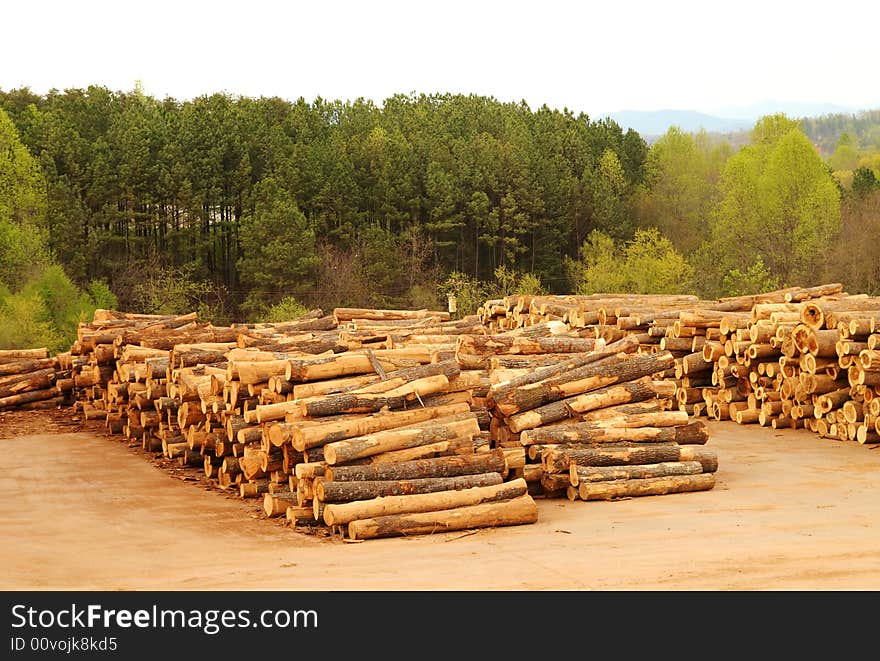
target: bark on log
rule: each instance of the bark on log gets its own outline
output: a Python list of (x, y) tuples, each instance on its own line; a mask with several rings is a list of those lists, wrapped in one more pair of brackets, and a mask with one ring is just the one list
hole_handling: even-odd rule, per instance
[(503, 450), (497, 449), (479, 454), (450, 456), (396, 463), (369, 464), (350, 466), (329, 466), (325, 472), (325, 481), (375, 481), (402, 480), (429, 477), (447, 477), (494, 472), (501, 473), (505, 470), (505, 455)]
[(19, 362), (23, 360), (38, 360), (48, 358), (48, 349), (44, 347), (32, 349), (16, 349), (0, 350), (0, 363)]
[(519, 432), (555, 422), (563, 421), (567, 418), (599, 409), (621, 404), (638, 402), (658, 397), (668, 397), (674, 392), (675, 384), (667, 381), (654, 381), (648, 376), (634, 381), (608, 386), (586, 393), (565, 399), (514, 415), (507, 419), (507, 427), (514, 432)]
[(445, 441), (441, 441), (411, 448), (385, 452), (369, 457), (368, 461), (372, 463), (397, 463), (441, 456), (462, 455), (475, 454), (475, 436), (466, 435), (461, 437)]
[(653, 443), (672, 442), (681, 445), (701, 445), (707, 443), (708, 435), (705, 423), (701, 421), (696, 421), (684, 426), (670, 427), (617, 428), (600, 426), (593, 423), (581, 423), (573, 425), (563, 425), (540, 428), (523, 432), (521, 439), (522, 445), (545, 444), (587, 444), (630, 442), (637, 443)]
[(532, 338), (514, 335), (488, 335), (480, 336), (462, 335), (458, 337), (455, 352), (458, 361), (464, 369), (487, 369), (488, 359), (499, 354), (581, 353), (596, 351), (601, 351), (606, 343), (597, 339), (559, 336)]
[(504, 501), (493, 502), (422, 513), (391, 515), (353, 521), (348, 524), (348, 534), (351, 539), (361, 539), (418, 534), (428, 534), (475, 528), (526, 524), (536, 522), (538, 516), (537, 505), (528, 494)]
[(582, 466), (610, 466), (660, 463), (674, 461), (698, 461), (703, 467), (704, 472), (715, 472), (717, 468), (717, 456), (713, 450), (700, 446), (680, 446), (675, 444), (656, 443), (658, 444), (622, 444), (617, 447), (597, 447), (575, 446), (554, 448), (545, 446), (541, 454), (541, 462), (546, 473), (569, 471), (572, 463)]
[(331, 465), (344, 463), (348, 461), (389, 451), (410, 448), (469, 435), (473, 436), (480, 431), (476, 415), (471, 418), (444, 424), (433, 424), (421, 428), (395, 429), (377, 432), (376, 433), (330, 443), (323, 446), (325, 459)]
[(445, 391), (449, 386), (449, 381), (446, 376), (442, 374), (412, 381), (393, 390), (378, 394), (344, 394), (300, 403), (303, 415), (315, 417), (342, 414), (340, 413), (376, 412), (384, 408), (393, 409), (402, 408), (406, 402), (431, 394)]
[(555, 401), (615, 384), (629, 382), (674, 367), (675, 359), (669, 351), (655, 354), (639, 354), (631, 356), (620, 355), (578, 368), (540, 382), (512, 389), (502, 400), (495, 399), (495, 407), (505, 415), (510, 415), (542, 406)]
[(665, 462), (661, 463), (625, 466), (600, 466), (590, 467), (571, 464), (569, 468), (570, 485), (578, 486), (580, 482), (600, 482), (614, 480), (642, 479), (678, 475), (691, 475), (703, 473), (703, 467), (699, 462), (693, 461), (686, 462)]
[(47, 388), (47, 389), (31, 391), (0, 398), (0, 410), (14, 408), (22, 405), (45, 400), (54, 399), (57, 397), (57, 391), (53, 388)]
[(486, 503), (505, 501), (527, 494), (527, 486), (525, 480), (521, 478), (496, 485), (422, 494), (380, 497), (372, 500), (337, 504), (328, 504), (324, 510), (324, 522), (328, 525), (343, 525), (354, 521), (383, 516), (436, 511)]
[(323, 481), (316, 483), (315, 496), (324, 503), (339, 503), (366, 500), (383, 496), (421, 494), (488, 486), (501, 484), (503, 480), (499, 472), (487, 473), (449, 477), (437, 477), (402, 480), (376, 481)]
[(48, 368), (54, 368), (56, 362), (54, 358), (45, 358), (43, 359), (23, 359), (5, 363), (0, 363), (0, 377), (22, 374), (31, 373)]
[(699, 491), (712, 489), (715, 485), (715, 476), (711, 473), (703, 473), (695, 475), (680, 475), (665, 477), (625, 480), (617, 480), (605, 482), (581, 482), (578, 487), (578, 497), (583, 501), (598, 500), (611, 500), (622, 498)]
[(638, 349), (639, 343), (632, 335), (621, 341), (600, 351), (590, 353), (568, 354), (556, 354), (559, 358), (554, 362), (542, 367), (537, 367), (529, 362), (530, 357), (523, 357), (518, 360), (527, 359), (523, 367), (532, 368), (528, 374), (494, 385), (490, 389), (489, 398), (494, 402), (502, 403), (508, 401), (512, 392), (518, 388), (556, 377), (575, 369), (613, 357), (620, 353), (633, 353)]

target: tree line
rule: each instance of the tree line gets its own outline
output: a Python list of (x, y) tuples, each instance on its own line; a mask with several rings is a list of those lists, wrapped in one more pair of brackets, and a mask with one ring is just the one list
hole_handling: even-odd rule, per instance
[(625, 131), (612, 120), (474, 95), (396, 95), (382, 102), (255, 98), (218, 94), (182, 101), (93, 86), (38, 95), (25, 88), (0, 92), (0, 150), (14, 144), (0, 170), (0, 274), (8, 302), (53, 267), (69, 280), (84, 308), (108, 300), (125, 309), (155, 312), (195, 309), (218, 322), (289, 317), (314, 306), (439, 307), (454, 292), (469, 310), (483, 297), (514, 291), (687, 291), (710, 297), (834, 277), (863, 292), (877, 287), (870, 267), (856, 264), (843, 246), (877, 219), (877, 178), (869, 158), (849, 180), (822, 158), (797, 121), (779, 115), (762, 118), (741, 150), (674, 128), (649, 147), (635, 131)]

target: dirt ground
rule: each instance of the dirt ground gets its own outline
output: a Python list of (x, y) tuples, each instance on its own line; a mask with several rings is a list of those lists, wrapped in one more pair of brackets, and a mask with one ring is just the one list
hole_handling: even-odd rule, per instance
[(117, 440), (102, 436), (94, 424), (70, 420), (69, 415), (29, 412), (0, 416), (0, 436), (5, 466), (0, 475), (0, 589), (199, 590), (732, 590), (880, 590), (880, 453), (867, 446), (823, 439), (809, 432), (710, 422), (710, 442), (720, 455), (716, 486), (712, 491), (601, 502), (539, 501), (539, 522), (533, 525), (351, 543), (325, 536), (310, 535), (262, 518), (261, 501), (240, 499), (200, 485), (193, 472), (172, 474)]

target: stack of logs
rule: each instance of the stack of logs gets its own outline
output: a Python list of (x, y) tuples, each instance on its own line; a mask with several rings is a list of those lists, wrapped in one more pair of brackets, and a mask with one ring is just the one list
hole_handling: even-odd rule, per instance
[(268, 516), (286, 515), (293, 524), (326, 524), (354, 539), (534, 522), (538, 512), (522, 478), (517, 481), (512, 472), (526, 464), (523, 448), (492, 449), (485, 398), (489, 385), (488, 370), (461, 369), (454, 356), (458, 336), (486, 333), (476, 317), (450, 322), (448, 312), (337, 309), (326, 317), (318, 311), (294, 322), (219, 328), (197, 323), (192, 315), (171, 318), (101, 312), (91, 324), (82, 324), (75, 348), (80, 404), (87, 418), (102, 418), (110, 432), (122, 434), (131, 444), (184, 466), (199, 467), (222, 490), (234, 489), (243, 497), (261, 497)]
[(329, 316), (318, 310), (289, 323), (218, 326), (199, 322), (194, 315), (166, 316), (97, 311), (92, 322), (81, 324), (72, 350), (50, 359), (44, 349), (32, 354), (0, 352), (0, 405), (56, 405), (72, 392), (86, 419), (101, 419), (108, 430), (151, 455), (201, 471), (221, 490), (261, 500), (268, 517), (286, 516), (294, 525), (324, 525), (353, 539), (531, 522), (537, 518), (533, 495), (592, 500), (713, 488), (716, 463), (701, 416), (783, 427), (806, 426), (824, 436), (874, 443), (880, 440), (880, 329), (874, 330), (880, 298), (847, 295), (839, 283), (707, 301), (687, 296), (519, 296), (489, 301), (474, 315), (453, 321), (446, 312), (336, 308)]
[(0, 350), (0, 411), (56, 408), (67, 401), (67, 397), (73, 389), (73, 382), (69, 366), (63, 368), (58, 356), (50, 356), (46, 347), (36, 349)]
[[(639, 339), (631, 334), (606, 346), (600, 339), (592, 352), (569, 353), (567, 358), (536, 367), (506, 369), (497, 358), (493, 358), (492, 385), (487, 396), (492, 414), (493, 436), (500, 445), (517, 444), (527, 448), (529, 461), (523, 473), (544, 495), (589, 500), (712, 489), (717, 461), (712, 451), (685, 446), (706, 444), (709, 436), (703, 421), (691, 421), (686, 411), (671, 411), (676, 385), (661, 378), (676, 362), (669, 351), (639, 352)], [(582, 477), (579, 467), (627, 466), (616, 471), (599, 468)], [(695, 470), (694, 461), (701, 461), (700, 470)]]
[(706, 343), (704, 357), (718, 385), (704, 389), (702, 395), (706, 415), (718, 420), (731, 419), (741, 424), (755, 423), (776, 428), (807, 428), (825, 438), (871, 444), (880, 442), (880, 389), (880, 336), (875, 321), (880, 315), (880, 298), (839, 293), (803, 300), (790, 297), (785, 301), (756, 303), (747, 316), (721, 320), (727, 327), (717, 342)]

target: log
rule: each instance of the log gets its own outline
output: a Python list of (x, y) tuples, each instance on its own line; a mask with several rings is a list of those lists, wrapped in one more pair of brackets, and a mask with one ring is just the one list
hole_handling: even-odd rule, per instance
[(599, 426), (594, 423), (582, 423), (571, 425), (561, 425), (539, 428), (523, 432), (521, 439), (522, 445), (545, 444), (578, 444), (593, 443), (644, 442), (655, 443), (672, 442), (681, 445), (702, 445), (708, 441), (708, 432), (704, 421), (695, 421), (687, 425), (674, 427), (656, 427), (620, 428)]
[(0, 378), (0, 399), (14, 395), (37, 390), (44, 390), (54, 386), (56, 376), (56, 372), (54, 368), (47, 368), (24, 374), (12, 375)]
[(481, 474), (397, 480), (377, 481), (322, 481), (317, 483), (314, 495), (324, 503), (339, 503), (366, 500), (383, 496), (421, 494), (502, 484), (503, 479), (498, 472), (490, 472)]
[(715, 476), (711, 473), (702, 473), (695, 475), (679, 475), (641, 479), (615, 480), (603, 482), (581, 482), (578, 486), (578, 497), (583, 501), (600, 500), (610, 500), (633, 497), (698, 491), (712, 489), (715, 485)]
[(476, 415), (474, 417), (445, 424), (432, 424), (419, 428), (395, 429), (377, 432), (376, 433), (330, 443), (324, 446), (324, 455), (327, 463), (333, 465), (389, 451), (410, 448), (469, 435), (472, 436), (478, 434), (480, 430)]
[(46, 359), (49, 355), (46, 347), (31, 349), (14, 349), (0, 350), (0, 363), (7, 363), (20, 362), (23, 360), (35, 360)]
[(502, 473), (505, 469), (505, 455), (503, 450), (496, 449), (485, 453), (466, 455), (457, 455), (404, 462), (371, 464), (348, 466), (330, 466), (325, 470), (325, 481), (377, 481), (402, 480), (429, 477), (446, 477), (495, 472)]
[(514, 391), (518, 388), (556, 377), (575, 369), (613, 357), (618, 353), (632, 353), (638, 349), (639, 344), (632, 336), (628, 336), (625, 340), (616, 344), (612, 350), (609, 346), (603, 351), (588, 353), (565, 355), (552, 364), (534, 369), (535, 366), (528, 363), (524, 366), (530, 369), (528, 374), (494, 385), (490, 388), (489, 399), (497, 403), (508, 401)]
[(440, 456), (475, 454), (475, 437), (467, 436), (405, 449), (390, 451), (374, 455), (368, 458), (369, 463), (396, 463)]
[(333, 310), (333, 318), (337, 324), (355, 320), (387, 321), (400, 320), (414, 320), (433, 319), (439, 321), (450, 321), (450, 315), (449, 311), (430, 311), (426, 309), (412, 310), (371, 309), (359, 308), (348, 308), (340, 307)]
[(353, 521), (348, 524), (348, 534), (351, 539), (363, 539), (416, 534), (428, 534), (475, 528), (526, 524), (536, 522), (538, 517), (537, 505), (530, 495), (524, 495), (505, 501), (493, 502), (429, 512), (383, 516)]
[[(456, 414), (468, 412), (471, 408), (465, 402), (453, 404), (412, 409), (403, 411), (382, 412), (367, 416), (305, 426), (298, 426), (290, 431), (291, 442), (297, 450), (304, 451), (309, 448), (325, 445), (328, 443), (427, 421)], [(275, 444), (274, 437), (270, 436)]]
[(686, 462), (666, 462), (654, 464), (650, 464), (623, 466), (579, 466), (571, 463), (569, 475), (571, 486), (577, 486), (581, 482), (596, 482), (614, 480), (642, 479), (678, 475), (690, 475), (702, 473), (704, 469), (699, 462), (693, 461)]
[(45, 400), (54, 399), (58, 396), (55, 387), (40, 390), (36, 390), (18, 394), (10, 395), (6, 397), (0, 397), (0, 410), (5, 409), (14, 408), (22, 405)]
[(545, 472), (556, 473), (569, 471), (572, 463), (582, 466), (611, 466), (660, 463), (674, 461), (698, 461), (703, 467), (704, 472), (715, 472), (717, 468), (717, 456), (713, 450), (700, 446), (680, 446), (670, 443), (659, 443), (655, 444), (622, 444), (618, 447), (597, 447), (575, 446), (554, 448), (546, 445), (541, 454), (541, 461)]
[(343, 525), (354, 521), (383, 516), (413, 513), (430, 512), (486, 503), (504, 501), (519, 497), (527, 493), (526, 481), (521, 478), (495, 485), (422, 494), (380, 497), (372, 500), (327, 505), (323, 512), (324, 522), (328, 525)]
[(489, 358), (499, 354), (583, 353), (602, 350), (605, 346), (605, 340), (564, 336), (556, 336), (532, 338), (515, 335), (460, 335), (457, 340), (455, 352), (456, 358), (461, 366), (466, 369), (487, 369)]
[(509, 416), (518, 412), (533, 409), (569, 397), (619, 383), (629, 382), (674, 367), (674, 357), (669, 351), (655, 354), (639, 354), (631, 356), (619, 354), (538, 382), (512, 388), (506, 393), (495, 393), (494, 400), (495, 407), (503, 414)]
[[(307, 360), (292, 360), (285, 371), (285, 378), (289, 381), (302, 382), (323, 380), (353, 375), (375, 373), (374, 362), (364, 353), (345, 353), (331, 357)], [(408, 360), (398, 358), (394, 360), (388, 359), (378, 359), (379, 364), (386, 372), (406, 367), (415, 367), (419, 361)]]
[(289, 507), (294, 506), (297, 500), (296, 493), (288, 491), (283, 491), (274, 493), (268, 492), (264, 495), (263, 504), (263, 509), (267, 517), (276, 517), (285, 515)]
[(342, 414), (340, 413), (376, 412), (384, 408), (393, 409), (401, 409), (406, 402), (431, 394), (445, 391), (449, 386), (449, 380), (443, 374), (416, 380), (389, 391), (378, 394), (359, 394), (355, 393), (336, 395), (326, 398), (301, 402), (301, 410), (303, 415), (310, 417), (316, 417)]
[(671, 396), (675, 389), (675, 384), (667, 381), (653, 381), (649, 376), (637, 380), (607, 387), (551, 403), (531, 410), (516, 414), (505, 420), (510, 431), (518, 432), (561, 421), (567, 418), (599, 409), (621, 404), (639, 402), (654, 398)]
[(54, 358), (44, 358), (42, 359), (23, 359), (5, 363), (0, 362), (0, 377), (12, 375), (31, 373), (48, 368), (54, 368), (56, 361)]

